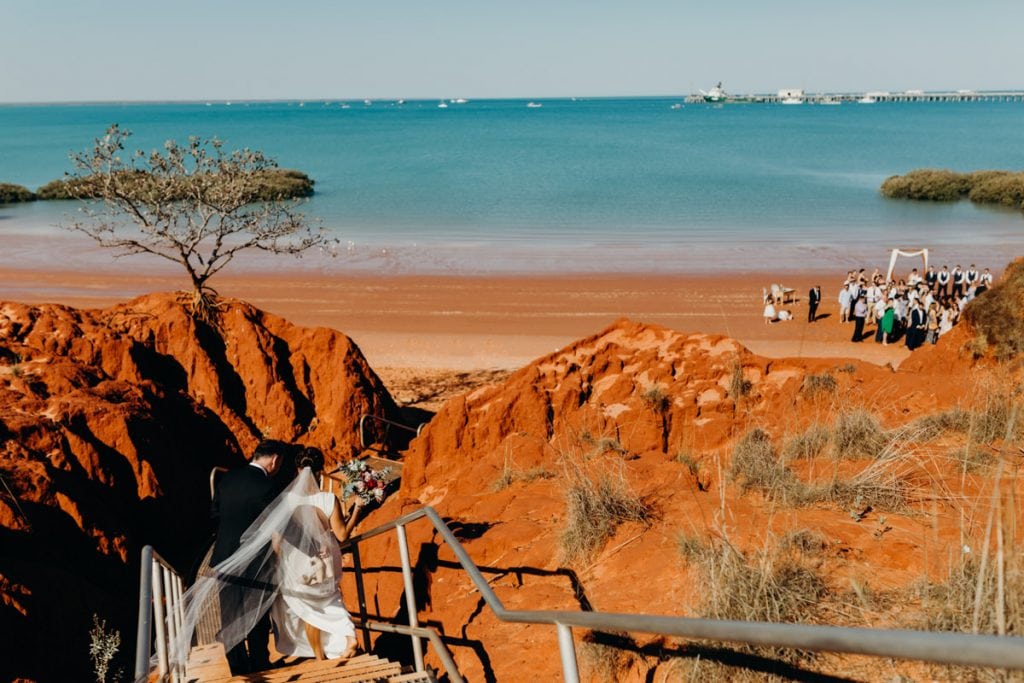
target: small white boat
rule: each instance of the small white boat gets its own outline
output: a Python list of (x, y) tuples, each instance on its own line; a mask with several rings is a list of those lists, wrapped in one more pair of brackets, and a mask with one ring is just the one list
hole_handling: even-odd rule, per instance
[(836, 97), (826, 96), (818, 100), (818, 104), (823, 105), (840, 105), (841, 101)]
[(468, 102), (468, 100), (464, 98), (457, 98), (453, 100), (454, 103), (459, 104), (464, 104)]
[(543, 104), (541, 103), (530, 101), (526, 106), (529, 108), (539, 108), (543, 106)]
[(803, 104), (803, 99), (799, 97), (786, 97), (780, 100), (781, 104), (786, 105), (796, 105)]
[(679, 103), (674, 103), (676, 104), (671, 105), (670, 109), (674, 110), (678, 110), (684, 107), (683, 106), (683, 105)]
[(398, 105), (404, 105), (406, 102), (406, 100), (404, 99), (400, 99), (396, 101)]
[(862, 104), (873, 104), (877, 102), (876, 98), (868, 95), (865, 96), (857, 100), (857, 103)]
[(437, 105), (439, 109), (440, 108), (448, 108), (448, 104), (446, 102), (442, 101)]
[(368, 99), (364, 99), (364, 105), (369, 106), (373, 105), (372, 104), (372, 100)]

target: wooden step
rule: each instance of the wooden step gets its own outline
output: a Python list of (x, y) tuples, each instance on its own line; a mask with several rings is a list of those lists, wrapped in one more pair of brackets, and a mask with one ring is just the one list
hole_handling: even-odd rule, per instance
[(222, 645), (218, 644), (193, 648), (184, 680), (188, 683), (363, 683), (384, 682), (402, 675), (402, 668), (400, 664), (383, 659), (371, 654), (361, 654), (346, 660), (302, 660), (262, 672), (236, 676), (231, 676)]

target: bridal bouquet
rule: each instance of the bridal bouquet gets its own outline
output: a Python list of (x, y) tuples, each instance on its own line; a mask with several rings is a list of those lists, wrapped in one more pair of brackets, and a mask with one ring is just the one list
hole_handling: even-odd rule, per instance
[(384, 497), (387, 477), (390, 473), (390, 468), (384, 468), (379, 471), (372, 470), (363, 460), (351, 460), (340, 468), (339, 472), (344, 478), (346, 482), (343, 491), (343, 498), (347, 499), (350, 495), (356, 495), (360, 500), (362, 505), (367, 505), (373, 503), (380, 503)]

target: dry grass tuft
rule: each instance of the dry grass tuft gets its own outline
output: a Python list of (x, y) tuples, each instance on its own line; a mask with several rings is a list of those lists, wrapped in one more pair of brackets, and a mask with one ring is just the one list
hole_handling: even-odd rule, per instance
[(844, 508), (869, 506), (879, 510), (901, 510), (907, 506), (907, 487), (897, 468), (904, 456), (892, 442), (878, 455), (876, 460), (852, 477), (845, 479), (836, 478), (824, 485), (801, 481), (776, 453), (768, 435), (760, 429), (754, 429), (746, 434), (735, 446), (729, 471), (734, 480), (738, 481), (743, 491), (758, 490), (767, 498), (785, 505), (802, 506), (820, 503), (832, 503)]
[(801, 529), (787, 532), (780, 541), (779, 546), (781, 550), (792, 550), (808, 556), (820, 556), (828, 546), (828, 540), (819, 532), (808, 529)]
[[(981, 557), (969, 555), (953, 569), (945, 583), (919, 585), (917, 591), (924, 614), (919, 620), (908, 623), (907, 627), (936, 631), (1018, 636), (1024, 635), (1024, 565), (1015, 552), (1007, 560), (1002, 583), (995, 565), (999, 556), (989, 557), (983, 574)], [(945, 680), (996, 681), (1024, 681), (1024, 672), (960, 667), (934, 667)]]
[(589, 631), (583, 635), (580, 641), (579, 656), (583, 671), (590, 680), (611, 683), (621, 680), (622, 676), (634, 663), (637, 659), (635, 652), (638, 648), (637, 644), (628, 634), (597, 631)]
[(923, 440), (931, 440), (949, 432), (957, 432), (962, 433), (967, 432), (970, 426), (972, 417), (971, 413), (960, 408), (956, 407), (951, 409), (923, 416), (911, 424)]
[(641, 395), (641, 398), (647, 407), (658, 413), (664, 413), (669, 407), (671, 403), (670, 397), (663, 385), (659, 384), (649, 386)]
[(734, 362), (728, 391), (729, 397), (736, 401), (749, 393), (752, 387), (752, 383), (744, 378), (743, 373), (743, 369), (741, 364), (738, 360)]
[(831, 438), (829, 429), (816, 423), (803, 432), (796, 435), (787, 440), (783, 447), (783, 456), (788, 461), (818, 457), (827, 447)]
[(614, 471), (609, 463), (582, 457), (576, 453), (562, 456), (562, 463), (565, 470), (567, 516), (561, 539), (561, 549), (562, 561), (570, 565), (590, 560), (597, 550), (612, 536), (619, 525), (625, 522), (649, 523), (651, 517), (651, 508), (631, 488), (622, 470)]
[(878, 458), (886, 448), (889, 441), (878, 420), (873, 414), (863, 409), (855, 409), (840, 413), (833, 426), (832, 435), (833, 455), (838, 458), (862, 459), (867, 458)]
[[(703, 600), (699, 611), (701, 617), (714, 619), (787, 623), (801, 623), (810, 621), (815, 614), (819, 603), (828, 593), (827, 585), (816, 567), (791, 546), (760, 550), (753, 553), (743, 554), (726, 541), (691, 551), (690, 559), (696, 566), (701, 578)], [(805, 654), (776, 648), (757, 648), (745, 647), (739, 649), (790, 661), (804, 658)]]
[(744, 435), (734, 448), (729, 471), (730, 477), (739, 482), (743, 493), (753, 489), (760, 490), (767, 498), (787, 503), (794, 502), (800, 498), (803, 485), (795, 476), (792, 471), (781, 462), (767, 433), (756, 427)]
[(838, 389), (838, 383), (833, 375), (827, 373), (821, 374), (810, 374), (805, 377), (801, 391), (808, 398), (824, 394), (831, 395), (836, 393)]

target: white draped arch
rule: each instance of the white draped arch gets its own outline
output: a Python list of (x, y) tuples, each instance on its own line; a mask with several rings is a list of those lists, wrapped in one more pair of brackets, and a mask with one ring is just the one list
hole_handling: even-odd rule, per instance
[(922, 280), (925, 276), (925, 272), (928, 268), (929, 252), (927, 248), (915, 251), (906, 251), (894, 248), (891, 252), (890, 260), (885, 282), (891, 281), (896, 262), (899, 256), (910, 257), (921, 257), (923, 262), (923, 267), (921, 273)]

